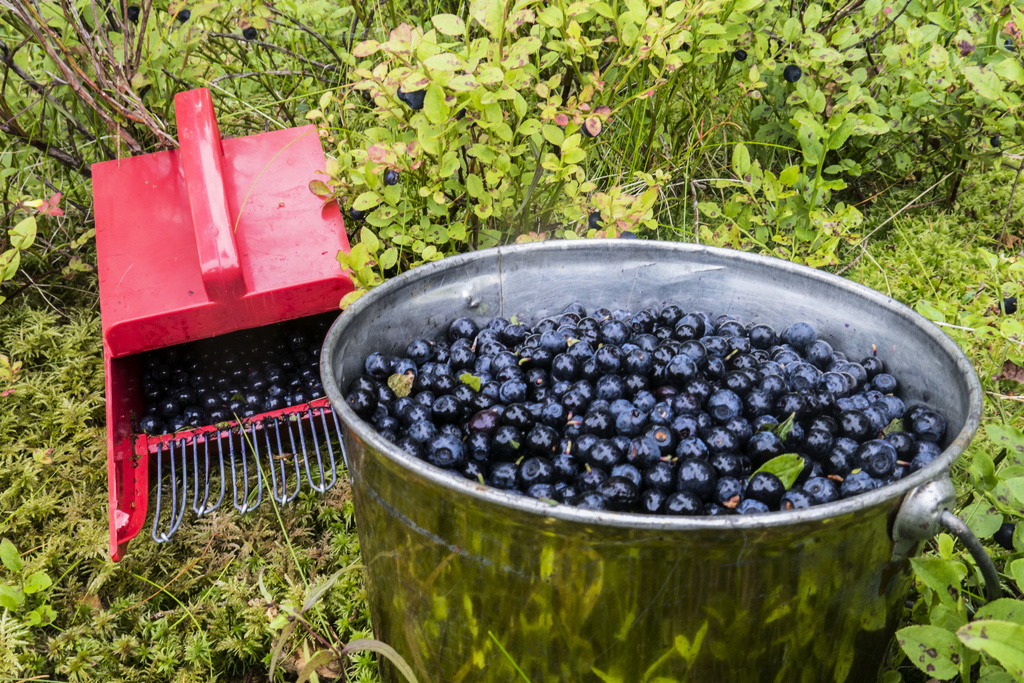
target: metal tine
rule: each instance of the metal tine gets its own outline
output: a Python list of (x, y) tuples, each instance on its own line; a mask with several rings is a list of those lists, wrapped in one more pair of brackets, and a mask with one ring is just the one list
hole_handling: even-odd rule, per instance
[(203, 514), (207, 514), (211, 513), (219, 508), (224, 498), (225, 494), (226, 483), (224, 469), (224, 450), (223, 452), (224, 435), (226, 434), (228, 439), (230, 439), (230, 430), (219, 431), (217, 437), (220, 490), (218, 500), (210, 507), (204, 508)]
[[(182, 523), (188, 503), (188, 467), (186, 439), (182, 438), (179, 444), (181, 451), (182, 460), (181, 467), (182, 485), (181, 496), (181, 504), (180, 509), (174, 502), (174, 517), (172, 515), (171, 526), (167, 534), (168, 539), (175, 533)], [(173, 439), (171, 447), (172, 492), (176, 493), (176, 478), (174, 475), (174, 464)], [(172, 501), (176, 498), (172, 493)]]
[(158, 536), (157, 531), (162, 513), (162, 487), (163, 471), (162, 466), (163, 464), (164, 442), (157, 443), (156, 490), (156, 494), (155, 511), (152, 530), (152, 539), (157, 543), (162, 543), (169, 539), (166, 534)]
[(335, 427), (335, 434), (338, 440), (339, 445), (345, 466), (347, 470), (349, 467), (347, 457), (347, 453), (342, 442), (343, 436), (343, 431), (336, 412), (332, 408), (331, 413)]
[[(229, 438), (229, 451), (232, 474), (233, 505), (241, 514), (247, 511), (245, 504), (248, 498), (248, 471), (244, 447), (244, 431), (241, 431), (242, 457), (241, 456), (242, 475), (243, 495), (239, 503), (239, 489), (235, 456), (234, 438)], [(240, 424), (240, 430), (244, 429)]]
[[(262, 470), (259, 466), (260, 455), (258, 438), (256, 432), (256, 423), (250, 423), (251, 431), (251, 443), (253, 450), (254, 463), (256, 466), (256, 490), (257, 498), (255, 503), (251, 506), (247, 506), (246, 512), (253, 510), (260, 506), (262, 501), (263, 481)], [(243, 444), (248, 440), (243, 432)]]
[(323, 460), (317, 432), (316, 423), (311, 408), (307, 410), (309, 420), (309, 424), (311, 436), (314, 446), (314, 450), (316, 454), (318, 468), (320, 479), (320, 486), (315, 488), (318, 492), (323, 493), (330, 487), (325, 484), (326, 479)]
[[(302, 455), (308, 482), (311, 488), (318, 493), (323, 493), (324, 489), (318, 486), (314, 483), (309, 461), (310, 460), (305, 437), (301, 423), (297, 422), (297, 430), (301, 446)], [(291, 421), (289, 421), (289, 431), (290, 435), (292, 426)], [(294, 439), (293, 446), (294, 448)]]
[(197, 515), (201, 515), (202, 507), (205, 507), (206, 499), (209, 494), (209, 458), (208, 439), (204, 438), (203, 440), (206, 445), (206, 466), (204, 470), (206, 483), (204, 499), (201, 507), (199, 501), (200, 468), (199, 463), (199, 438), (193, 438), (193, 463), (194, 469), (193, 496), (192, 509)]
[[(301, 473), (299, 467), (298, 457), (294, 448), (289, 452), (291, 452), (296, 478), (295, 488), (293, 492), (285, 497), (281, 504), (289, 502), (297, 496), (301, 488)], [(273, 421), (276, 437), (278, 452), (282, 456), (285, 452), (281, 441), (280, 428), (281, 419), (279, 418)], [(283, 458), (281, 462), (282, 476), (285, 477), (286, 468)], [(287, 493), (287, 487), (283, 490)]]
[(327, 489), (322, 485), (325, 479), (322, 460), (319, 451), (315, 438), (315, 424), (311, 422), (311, 433), (316, 451), (318, 469), (320, 476), (320, 485), (315, 484), (309, 464), (309, 454), (304, 433), (301, 424), (298, 424), (298, 432), (301, 443), (307, 477), (310, 487), (315, 491), (319, 493), (324, 493)]
[[(335, 457), (331, 441), (332, 441), (326, 417), (326, 408), (319, 408), (321, 420), (323, 427), (323, 437), (328, 450), (330, 465), (331, 481), (324, 489), (328, 490), (337, 482), (337, 470)], [(310, 409), (310, 421), (312, 426), (313, 420), (313, 416), (312, 409)]]
[(274, 460), (274, 454), (270, 440), (269, 429), (269, 421), (263, 423), (264, 438), (270, 472), (271, 484), (271, 496), (277, 503), (282, 504), (285, 502), (287, 493), (287, 481), (286, 472), (282, 465), (281, 477), (282, 483), (282, 492), (278, 496), (278, 484), (277, 469)]

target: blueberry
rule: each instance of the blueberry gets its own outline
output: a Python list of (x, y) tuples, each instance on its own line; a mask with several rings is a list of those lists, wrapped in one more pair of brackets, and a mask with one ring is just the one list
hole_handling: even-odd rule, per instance
[(351, 218), (355, 221), (360, 221), (364, 219), (368, 212), (368, 211), (358, 210), (353, 207), (349, 209), (349, 214)]
[(153, 435), (161, 433), (163, 429), (163, 424), (155, 415), (147, 415), (140, 420), (139, 425), (141, 431), (149, 435)]
[(770, 512), (769, 506), (759, 500), (752, 498), (746, 498), (739, 503), (735, 509), (737, 513), (745, 515), (750, 514), (762, 514)]
[(649, 488), (643, 490), (638, 498), (637, 511), (646, 514), (658, 514), (662, 513), (664, 503), (669, 494), (662, 490), (658, 489)]
[(1012, 52), (1016, 52), (1017, 48), (1014, 41), (1012, 37), (1007, 37), (1004, 41), (1004, 47), (1008, 50)]
[(588, 219), (588, 225), (589, 229), (595, 230), (599, 229), (603, 226), (603, 222), (600, 211), (594, 211), (589, 214)]
[(840, 499), (840, 493), (839, 489), (834, 481), (825, 477), (814, 477), (809, 479), (801, 487), (803, 491), (808, 497), (812, 505), (818, 505), (833, 502)]
[(439, 434), (426, 443), (426, 458), (429, 463), (445, 469), (458, 469), (466, 463), (466, 456), (463, 442), (458, 438), (449, 434)]
[(798, 351), (802, 351), (813, 344), (817, 339), (817, 334), (814, 328), (810, 324), (803, 322), (799, 322), (792, 325), (785, 330), (782, 335), (783, 340)]
[(517, 489), (520, 483), (520, 471), (518, 466), (514, 462), (502, 461), (493, 464), (490, 469), (489, 475), (487, 479), (489, 484), (494, 487), (499, 489), (510, 490)]
[(745, 494), (746, 499), (753, 499), (762, 502), (770, 509), (778, 509), (782, 496), (785, 492), (785, 487), (777, 476), (769, 472), (760, 471), (753, 474), (747, 484)]
[(741, 62), (747, 60), (747, 54), (745, 50), (741, 49), (736, 49), (732, 54), (733, 58)]
[(945, 434), (946, 428), (946, 421), (944, 417), (936, 411), (928, 409), (924, 409), (916, 412), (909, 420), (908, 431), (916, 435), (919, 440), (931, 442), (939, 442)]
[(795, 487), (786, 492), (782, 497), (780, 501), (780, 510), (792, 510), (805, 509), (810, 507), (814, 504), (808, 494), (801, 488)]
[(711, 500), (715, 492), (718, 477), (713, 467), (704, 458), (688, 458), (681, 461), (677, 473), (676, 490), (689, 492), (704, 502)]
[(610, 509), (610, 504), (608, 499), (601, 493), (595, 490), (581, 492), (569, 500), (569, 504), (583, 509), (598, 510), (606, 510)]
[(137, 23), (140, 15), (140, 7), (133, 5), (128, 6), (126, 14), (129, 21), (133, 23)]
[(258, 32), (256, 28), (251, 26), (243, 28), (242, 34), (245, 39), (249, 41), (255, 41), (258, 37)]
[(666, 496), (661, 508), (664, 514), (671, 515), (689, 516), (700, 515), (703, 513), (703, 502), (695, 495), (687, 491), (676, 491)]
[(799, 66), (793, 65), (788, 65), (784, 68), (783, 76), (785, 80), (790, 83), (794, 83), (801, 79), (802, 71)]
[(996, 543), (1006, 550), (1011, 552), (1014, 550), (1013, 539), (1016, 524), (1011, 522), (1007, 522), (1002, 524), (998, 530), (991, 536)]
[(398, 184), (400, 180), (400, 176), (399, 172), (393, 169), (389, 169), (385, 171), (383, 177), (384, 183), (389, 186), (393, 186)]
[(639, 239), (637, 235), (630, 231), (623, 231), (617, 236), (621, 239)]
[(1011, 315), (1017, 312), (1017, 297), (1013, 296), (1005, 297), (1002, 302), (1003, 308), (1003, 312), (1007, 315)]
[(190, 18), (191, 14), (190, 10), (186, 9), (181, 9), (176, 15), (176, 20), (180, 23), (185, 23)]
[(855, 495), (862, 494), (875, 489), (878, 485), (877, 481), (864, 471), (859, 471), (844, 478), (840, 490), (841, 497), (845, 499)]
[(630, 511), (637, 501), (639, 496), (639, 490), (636, 484), (628, 478), (620, 476), (611, 476), (596, 490), (607, 498), (611, 509), (619, 511)]
[(996, 148), (1000, 147), (1001, 143), (1001, 134), (995, 134), (990, 138), (990, 142), (991, 146)]
[(405, 92), (399, 87), (397, 94), (398, 99), (408, 105), (413, 110), (417, 111), (422, 109), (424, 105), (424, 101), (426, 90), (420, 90), (409, 92)]

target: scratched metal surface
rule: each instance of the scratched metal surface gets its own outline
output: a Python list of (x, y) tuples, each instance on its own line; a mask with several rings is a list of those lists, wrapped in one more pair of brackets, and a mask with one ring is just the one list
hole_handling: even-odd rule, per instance
[[(741, 672), (751, 681), (874, 681), (894, 629), (909, 582), (907, 561), (893, 562), (889, 527), (904, 495), (920, 483), (943, 476), (978, 428), (982, 392), (972, 367), (953, 342), (932, 324), (886, 296), (836, 277), (774, 259), (693, 245), (644, 241), (589, 240), (504, 247), (441, 261), (400, 276), (357, 301), (333, 326), (325, 343), (321, 366), (326, 390), (347, 427), (345, 441), (375, 633), (411, 662), (422, 681), (512, 681), (518, 676), (509, 658), (533, 681), (716, 681)], [(532, 322), (576, 300), (589, 307), (634, 308), (665, 302), (782, 327), (802, 319), (814, 324), (822, 337), (854, 359), (872, 354), (872, 345), (903, 382), (903, 397), (937, 406), (949, 418), (948, 446), (940, 460), (910, 478), (866, 495), (809, 510), (755, 517), (675, 518), (592, 512), (546, 504), (478, 486), (406, 455), (378, 436), (346, 407), (341, 394), (371, 351), (400, 352), (413, 337), (437, 337), (452, 318), (518, 314)], [(386, 680), (397, 680), (389, 666), (383, 667)]]

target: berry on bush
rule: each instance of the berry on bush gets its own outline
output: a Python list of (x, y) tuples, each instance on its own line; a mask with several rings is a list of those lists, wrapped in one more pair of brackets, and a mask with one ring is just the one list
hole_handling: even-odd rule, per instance
[(397, 91), (397, 98), (412, 109), (417, 111), (422, 109), (424, 105), (426, 90), (420, 90), (409, 92), (405, 92), (399, 87)]
[(186, 9), (181, 9), (176, 15), (176, 20), (180, 23), (184, 23), (188, 21), (191, 15), (190, 10)]
[(594, 211), (589, 214), (588, 219), (588, 225), (589, 229), (595, 230), (600, 229), (603, 225), (603, 221), (601, 215), (599, 211)]
[(137, 23), (140, 15), (140, 7), (133, 5), (128, 6), (126, 12), (128, 20), (133, 23)]
[(747, 60), (747, 54), (745, 50), (741, 49), (736, 49), (732, 55), (734, 59), (741, 62)]
[(1006, 315), (1011, 315), (1017, 312), (1018, 308), (1017, 297), (1013, 296), (1003, 298), (1003, 310)]
[(802, 76), (802, 71), (800, 67), (795, 65), (787, 65), (784, 69), (783, 76), (786, 81), (790, 83), (796, 83)]
[(248, 26), (243, 29), (242, 34), (245, 39), (249, 41), (255, 41), (258, 37), (258, 32), (256, 28), (252, 26)]
[(400, 176), (399, 172), (393, 169), (387, 169), (384, 174), (383, 177), (384, 182), (386, 185), (393, 186), (398, 184), (400, 180)]

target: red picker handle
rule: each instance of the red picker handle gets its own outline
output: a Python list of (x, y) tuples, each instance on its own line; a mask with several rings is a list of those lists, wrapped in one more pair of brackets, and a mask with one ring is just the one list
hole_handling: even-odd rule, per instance
[(241, 297), (246, 292), (233, 231), (233, 226), (225, 192), (221, 138), (209, 91), (204, 88), (178, 93), (175, 98), (180, 148), (179, 153), (191, 211), (202, 277), (209, 297), (213, 300), (222, 301)]

